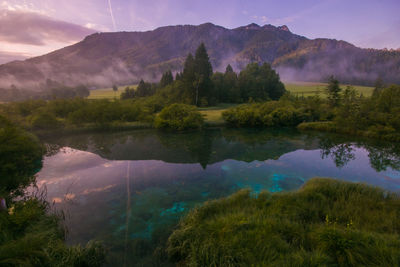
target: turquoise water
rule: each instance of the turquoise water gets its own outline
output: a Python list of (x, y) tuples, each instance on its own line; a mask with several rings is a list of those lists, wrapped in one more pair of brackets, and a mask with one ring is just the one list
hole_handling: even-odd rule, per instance
[(400, 147), (389, 143), (379, 143), (362, 140), (350, 140), (343, 137), (325, 134), (301, 134), (294, 130), (269, 131), (217, 129), (198, 132), (176, 134), (145, 130), (131, 132), (86, 134), (44, 139), (49, 150), (43, 168), (38, 175), (38, 186), (46, 186), (48, 199), (65, 212), (68, 229), (68, 243), (85, 243), (91, 239), (102, 240), (109, 250), (109, 262), (116, 265), (143, 266), (154, 265), (165, 256), (157, 247), (162, 247), (171, 230), (188, 210), (208, 200), (226, 196), (242, 188), (251, 188), (256, 195), (263, 190), (274, 192), (296, 190), (312, 177), (331, 177), (343, 180), (366, 183), (394, 191), (400, 191)]

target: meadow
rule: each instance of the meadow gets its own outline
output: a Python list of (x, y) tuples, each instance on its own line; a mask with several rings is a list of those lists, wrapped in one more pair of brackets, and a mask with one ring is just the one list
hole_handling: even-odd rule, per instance
[(213, 107), (199, 108), (198, 107), (198, 111), (202, 114), (204, 118), (204, 122), (209, 125), (218, 125), (225, 124), (225, 121), (223, 120), (222, 113), (232, 107), (236, 106), (238, 104), (234, 104), (222, 103), (218, 105)]
[[(288, 91), (297, 96), (302, 96), (306, 97), (308, 96), (312, 96), (318, 93), (319, 93), (321, 97), (326, 97), (325, 90), (328, 84), (327, 83), (307, 82), (285, 82), (285, 87)], [(362, 96), (367, 96), (367, 97), (371, 96), (374, 89), (373, 87), (362, 86), (354, 85), (350, 85), (359, 93), (364, 95)], [(344, 89), (349, 85), (343, 84), (345, 85), (341, 85), (341, 88)]]
[(90, 94), (88, 98), (89, 99), (112, 99), (117, 98), (119, 99), (121, 94), (125, 89), (127, 86), (136, 88), (138, 86), (136, 85), (126, 85), (124, 86), (119, 86), (117, 92), (114, 92), (112, 88), (104, 88), (92, 90), (90, 90)]
[[(327, 83), (307, 82), (288, 82), (284, 83), (287, 90), (297, 96), (302, 96), (306, 97), (315, 95), (315, 94), (319, 93), (321, 97), (326, 97), (325, 90)], [(110, 99), (119, 98), (121, 94), (127, 86), (119, 86), (117, 92), (115, 92), (110, 88), (106, 88), (91, 90), (88, 99)], [(207, 114), (207, 117), (214, 118), (220, 118), (222, 108), (220, 106), (209, 109), (201, 109), (202, 113)], [(371, 96), (374, 88), (365, 86), (358, 86), (352, 85), (357, 91), (365, 96)], [(129, 87), (137, 88), (137, 85), (129, 85)], [(343, 89), (348, 85), (340, 85)]]
[[(292, 82), (288, 83), (285, 83), (286, 90), (287, 90), (296, 96), (302, 96), (306, 97), (315, 95), (319, 93), (322, 98), (326, 98), (325, 89), (328, 83), (306, 82)], [(211, 126), (223, 125), (225, 122), (222, 117), (222, 113), (228, 109), (238, 104), (232, 104), (222, 103), (216, 106), (203, 108), (198, 108), (199, 112), (204, 116), (205, 123)], [(112, 88), (106, 88), (91, 90), (88, 99), (112, 99), (116, 98), (118, 99), (127, 86), (119, 86), (117, 92), (114, 92)], [(365, 96), (371, 96), (374, 88), (373, 87), (359, 86), (353, 86), (357, 92), (361, 93)], [(137, 85), (129, 85), (129, 87), (137, 88)], [(343, 90), (347, 85), (341, 85)]]

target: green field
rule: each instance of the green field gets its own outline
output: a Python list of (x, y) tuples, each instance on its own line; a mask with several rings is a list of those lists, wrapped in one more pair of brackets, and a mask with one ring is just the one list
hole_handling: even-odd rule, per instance
[[(119, 98), (121, 94), (125, 89), (128, 86), (126, 85), (124, 86), (119, 86), (117, 92), (114, 92), (112, 88), (106, 88), (100, 89), (90, 90), (90, 95), (89, 95), (88, 99), (110, 99)], [(133, 87), (135, 88), (138, 86), (136, 85), (129, 85), (129, 87)]]
[[(289, 83), (285, 83), (285, 85), (286, 89), (295, 95), (300, 96), (312, 96), (318, 93), (319, 92), (322, 98), (323, 97), (325, 96), (325, 89), (327, 85), (326, 83), (303, 82), (287, 82)], [(361, 94), (361, 93), (365, 96), (371, 96), (374, 88), (373, 87), (361, 86), (357, 86), (353, 85), (354, 88)], [(347, 85), (341, 85), (341, 89), (345, 89)]]
[[(319, 92), (321, 97), (325, 97), (325, 89), (327, 85), (326, 83), (306, 82), (289, 82), (285, 84), (286, 89), (295, 95), (300, 96), (313, 96)], [(88, 99), (110, 99), (119, 98), (121, 94), (127, 86), (119, 86), (117, 92), (115, 92), (110, 88), (105, 88), (101, 89), (91, 90)], [(374, 88), (365, 86), (356, 86), (352, 85), (357, 91), (365, 96), (371, 96)], [(205, 109), (201, 112), (207, 114), (208, 117), (220, 117), (221, 109), (208, 110), (207, 113)], [(343, 89), (348, 85), (340, 85)], [(130, 85), (130, 87), (137, 87), (137, 85)]]
[(222, 103), (217, 106), (204, 108), (198, 108), (199, 112), (204, 116), (205, 122), (206, 123), (215, 125), (220, 124), (224, 124), (225, 122), (222, 118), (222, 112), (226, 110), (231, 107), (236, 106), (236, 104), (230, 104)]

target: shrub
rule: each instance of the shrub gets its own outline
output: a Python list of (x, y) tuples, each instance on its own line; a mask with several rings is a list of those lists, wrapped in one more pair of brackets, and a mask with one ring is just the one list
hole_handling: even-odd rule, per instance
[(4, 193), (9, 193), (22, 188), (22, 187), (26, 186), (34, 180), (34, 174), (39, 171), (42, 165), (42, 157), (44, 153), (44, 149), (36, 138), (32, 135), (18, 128), (0, 115), (0, 196)]
[(45, 112), (40, 112), (40, 113), (33, 116), (31, 120), (31, 124), (32, 128), (37, 129), (56, 129), (62, 127), (62, 122), (58, 120), (54, 114)]
[(291, 104), (281, 105), (282, 103), (275, 101), (270, 101), (268, 102), (243, 105), (229, 109), (222, 113), (223, 119), (230, 125), (236, 127), (261, 127), (284, 126), (295, 126), (305, 120), (308, 120), (308, 115), (300, 109), (295, 109)]
[(194, 106), (183, 104), (173, 104), (166, 107), (162, 109), (162, 110), (159, 114), (155, 119), (154, 124), (156, 128), (170, 129), (175, 130), (182, 131), (180, 130), (195, 129), (203, 127), (204, 120), (202, 116), (196, 109)]

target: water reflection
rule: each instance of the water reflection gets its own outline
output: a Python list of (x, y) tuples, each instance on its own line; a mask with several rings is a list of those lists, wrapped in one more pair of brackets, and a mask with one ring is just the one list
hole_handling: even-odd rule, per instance
[(69, 229), (68, 241), (72, 243), (86, 242), (91, 239), (103, 239), (110, 248), (111, 262), (130, 265), (148, 265), (155, 260), (154, 254), (158, 247), (168, 235), (168, 229), (176, 224), (180, 217), (191, 208), (207, 200), (229, 195), (241, 188), (250, 187), (257, 193), (264, 189), (273, 192), (297, 189), (309, 179), (316, 176), (363, 182), (393, 190), (400, 190), (400, 159), (399, 147), (389, 143), (373, 143), (362, 140), (349, 140), (338, 136), (323, 134), (301, 134), (294, 130), (269, 131), (217, 129), (183, 134), (164, 133), (148, 130), (118, 133), (86, 134), (45, 139), (49, 152), (44, 162), (44, 166), (38, 177), (39, 186), (47, 185), (48, 197), (67, 213), (67, 222)]

